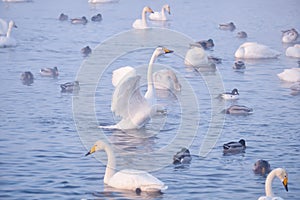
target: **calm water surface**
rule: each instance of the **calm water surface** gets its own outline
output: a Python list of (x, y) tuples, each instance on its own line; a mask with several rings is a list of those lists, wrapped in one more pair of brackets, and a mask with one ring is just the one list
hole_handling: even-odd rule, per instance
[[(273, 187), (277, 195), (287, 199), (299, 199), (300, 141), (299, 122), (300, 106), (299, 95), (292, 95), (288, 84), (282, 82), (275, 76), (286, 68), (297, 67), (297, 59), (288, 58), (283, 54), (288, 46), (281, 43), (281, 31), (293, 27), (300, 31), (299, 0), (253, 1), (195, 1), (179, 0), (161, 1), (135, 0), (93, 5), (84, 0), (71, 0), (53, 1), (37, 0), (30, 3), (0, 3), (0, 17), (6, 20), (13, 19), (19, 28), (13, 30), (13, 35), (18, 41), (18, 47), (0, 49), (1, 102), (0, 171), (0, 199), (175, 199), (255, 199), (264, 194), (264, 185), (265, 177), (254, 175), (251, 168), (257, 159), (265, 159), (269, 161), (272, 168), (285, 167), (289, 174), (289, 191), (285, 192), (279, 180), (274, 181)], [(160, 64), (168, 65), (178, 72), (181, 79), (187, 81), (191, 86), (197, 99), (198, 105), (188, 105), (195, 106), (195, 112), (190, 112), (190, 107), (183, 107), (178, 100), (184, 92), (167, 97), (160, 96), (159, 102), (167, 108), (168, 112), (167, 116), (157, 116), (144, 129), (125, 133), (118, 131), (103, 131), (118, 152), (119, 168), (135, 167), (135, 159), (142, 155), (163, 148), (178, 135), (182, 113), (188, 112), (187, 120), (191, 120), (191, 132), (194, 126), (198, 129), (194, 138), (181, 138), (191, 142), (190, 150), (194, 156), (190, 165), (181, 167), (172, 165), (172, 157), (182, 146), (139, 167), (150, 167), (161, 160), (169, 164), (150, 172), (170, 186), (164, 194), (155, 195), (145, 194), (139, 196), (132, 192), (120, 191), (103, 185), (105, 165), (92, 157), (83, 157), (89, 147), (84, 146), (77, 132), (73, 117), (72, 104), (72, 95), (60, 93), (59, 84), (76, 79), (76, 75), (82, 63), (85, 59), (79, 50), (88, 44), (94, 49), (99, 43), (116, 34), (131, 29), (132, 22), (139, 17), (143, 6), (148, 5), (157, 11), (165, 2), (170, 4), (172, 13), (169, 21), (164, 24), (151, 22), (151, 26), (164, 27), (180, 32), (194, 40), (213, 38), (216, 47), (207, 53), (222, 58), (223, 62), (217, 66), (226, 91), (238, 87), (241, 97), (236, 103), (254, 108), (254, 114), (247, 116), (226, 116), (221, 134), (214, 147), (206, 157), (198, 157), (199, 148), (208, 130), (211, 118), (211, 99), (203, 75), (207, 78), (214, 77), (217, 73), (202, 74), (185, 68), (181, 56), (171, 55), (158, 59)], [(109, 80), (113, 69), (125, 65), (138, 66), (147, 64), (152, 51), (149, 48), (121, 56), (115, 60), (102, 76), (95, 94), (96, 116), (99, 124), (114, 124), (114, 119), (110, 111), (110, 103), (113, 88)], [(237, 72), (232, 69), (235, 49), (244, 41), (256, 41), (267, 45), (281, 52), (279, 59), (252, 61), (246, 61), (247, 69), (243, 72)], [(223, 157), (221, 144), (244, 137), (248, 146), (245, 153)], [(85, 16), (90, 17), (98, 13), (103, 14), (103, 21), (99, 23), (90, 22), (86, 25), (73, 25), (68, 22), (60, 22), (57, 18), (61, 12), (68, 14), (70, 18)], [(40, 77), (38, 73), (40, 68), (58, 66), (61, 75), (56, 79)], [(22, 72), (30, 70), (35, 76), (34, 83), (30, 86), (22, 85), (19, 79)], [(237, 27), (237, 31), (229, 32), (218, 30), (218, 24), (233, 21)], [(236, 32), (241, 30), (247, 31), (249, 37), (245, 39), (235, 38)], [(92, 137), (88, 144), (93, 143), (97, 136)], [(91, 127), (91, 132), (100, 131), (95, 127)], [(198, 124), (192, 124), (195, 118), (200, 120)], [(113, 46), (107, 53), (115, 51)]]

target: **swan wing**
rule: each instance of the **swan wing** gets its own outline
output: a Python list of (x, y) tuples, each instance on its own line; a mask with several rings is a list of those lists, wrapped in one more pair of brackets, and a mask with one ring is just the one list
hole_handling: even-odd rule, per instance
[(119, 83), (120, 83), (122, 79), (127, 78), (134, 76), (136, 76), (136, 71), (133, 67), (127, 66), (123, 67), (122, 67), (113, 71), (112, 78), (112, 83), (115, 88)]

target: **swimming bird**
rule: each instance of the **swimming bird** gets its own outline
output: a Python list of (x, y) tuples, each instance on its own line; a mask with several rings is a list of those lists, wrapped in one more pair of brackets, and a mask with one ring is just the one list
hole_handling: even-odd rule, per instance
[(282, 31), (282, 42), (285, 43), (292, 43), (296, 41), (298, 39), (299, 35), (299, 34), (296, 29), (292, 28), (292, 29)]
[(203, 40), (196, 42), (197, 44), (201, 45), (204, 50), (206, 50), (210, 49), (214, 47), (214, 43), (212, 39), (207, 39), (209, 40)]
[(190, 154), (190, 152), (187, 148), (183, 148), (173, 156), (173, 164), (186, 164), (191, 163), (189, 162), (193, 159), (192, 158)]
[(12, 37), (11, 38), (11, 34), (12, 28), (17, 28), (17, 27), (14, 22), (14, 21), (11, 20), (8, 25), (8, 28), (6, 34), (2, 36), (0, 36), (0, 46), (1, 48), (12, 47), (16, 46), (17, 44), (16, 40)]
[(175, 72), (170, 69), (164, 69), (162, 70), (156, 71), (153, 75), (154, 87), (157, 89), (165, 90), (169, 90), (172, 92), (177, 92), (181, 90), (181, 84), (180, 84), (176, 75)]
[(288, 191), (288, 175), (285, 169), (281, 168), (277, 168), (273, 170), (268, 174), (268, 175), (265, 182), (265, 190), (266, 196), (262, 196), (257, 199), (260, 200), (284, 200), (280, 197), (276, 197), (273, 192), (272, 189), (272, 183), (275, 177), (277, 177), (283, 184), (286, 191)]
[(230, 23), (220, 24), (219, 25), (219, 29), (224, 30), (234, 31), (236, 28), (236, 27), (233, 22), (228, 22)]
[(239, 94), (237, 89), (235, 87), (231, 92), (227, 92), (220, 94), (220, 97), (226, 100), (235, 100), (239, 99)]
[(296, 45), (287, 48), (286, 51), (286, 56), (290, 57), (299, 58), (300, 58), (300, 44), (294, 44)]
[(60, 85), (61, 89), (61, 92), (64, 93), (69, 93), (78, 92), (80, 90), (79, 81), (76, 81), (72, 82), (68, 82)]
[(165, 12), (166, 11), (169, 13), (167, 14), (171, 14), (170, 9), (170, 7), (167, 3), (165, 6), (164, 4), (161, 10), (161, 12), (154, 12), (149, 15), (149, 19), (151, 20), (162, 21), (166, 21), (167, 19)]
[(114, 188), (134, 191), (138, 193), (143, 192), (162, 192), (168, 188), (164, 183), (152, 175), (144, 171), (130, 169), (126, 169), (116, 172), (115, 171), (116, 167), (116, 163), (114, 153), (112, 149), (109, 145), (102, 141), (97, 141), (86, 155), (86, 156), (91, 154), (97, 151), (104, 150), (107, 155), (107, 163), (104, 178), (104, 183)]
[(253, 167), (253, 171), (255, 174), (259, 174), (264, 176), (264, 175), (268, 174), (271, 170), (269, 162), (265, 160), (259, 160), (255, 162)]
[(300, 68), (291, 68), (289, 69), (284, 69), (284, 71), (280, 73), (277, 74), (278, 78), (284, 81), (291, 82), (299, 82), (300, 80)]
[(21, 80), (24, 85), (30, 85), (34, 82), (34, 78), (33, 74), (29, 71), (26, 71), (22, 73), (21, 76)]
[(157, 111), (156, 100), (156, 93), (153, 82), (153, 76), (152, 72), (153, 64), (158, 57), (165, 54), (174, 52), (164, 47), (157, 47), (154, 51), (151, 57), (148, 68), (147, 77), (147, 91), (143, 97), (140, 90), (140, 82), (141, 76), (137, 75), (135, 69), (129, 66), (123, 67), (113, 71), (112, 83), (115, 87), (115, 90), (113, 94), (111, 106), (111, 110), (118, 116), (122, 118), (120, 122), (115, 125), (111, 126), (99, 126), (100, 128), (117, 129), (139, 129), (144, 126)]
[(56, 67), (52, 68), (42, 68), (40, 71), (41, 76), (50, 77), (57, 77), (59, 75), (58, 70), (58, 68)]
[(102, 21), (102, 16), (99, 12), (98, 14), (91, 17), (91, 21), (97, 22)]
[(254, 42), (247, 42), (243, 44), (236, 50), (235, 55), (236, 58), (254, 59), (273, 58), (277, 58), (281, 53), (277, 51), (272, 49), (269, 47), (265, 45)]
[(60, 22), (61, 21), (65, 21), (68, 20), (68, 15), (66, 15), (63, 13), (61, 13), (59, 17)]
[(223, 151), (225, 154), (230, 153), (239, 153), (244, 152), (244, 151), (246, 148), (246, 143), (244, 139), (240, 139), (239, 142), (231, 142), (223, 144)]
[(0, 19), (0, 36), (6, 36), (6, 34), (8, 29), (8, 25), (7, 21), (1, 18)]
[(88, 46), (87, 46), (83, 48), (82, 47), (81, 51), (85, 56), (89, 55), (92, 51), (92, 49)]
[(187, 52), (185, 56), (184, 63), (185, 65), (195, 67), (199, 67), (199, 68), (203, 67), (207, 67), (209, 68), (215, 66), (208, 58), (207, 54), (204, 50), (201, 45), (197, 44), (192, 44), (191, 43), (190, 48)]
[(248, 36), (246, 32), (244, 31), (240, 31), (237, 33), (237, 37), (240, 38), (247, 38)]
[(84, 15), (83, 17), (79, 18), (75, 18), (71, 19), (71, 23), (74, 24), (81, 24), (85, 25), (88, 21)]
[(251, 108), (249, 108), (245, 106), (239, 105), (233, 105), (231, 106), (225, 110), (225, 113), (228, 114), (243, 115), (247, 114), (251, 114), (253, 111), (253, 109)]
[(245, 69), (246, 67), (244, 62), (240, 60), (239, 60), (235, 62), (234, 63), (233, 68), (236, 69)]
[(300, 82), (298, 82), (294, 83), (294, 84), (290, 86), (290, 89), (294, 91), (300, 91)]
[(148, 12), (149, 13), (154, 13), (152, 9), (149, 7), (147, 6), (143, 8), (142, 13), (142, 19), (136, 19), (132, 25), (133, 28), (136, 29), (144, 29), (148, 28), (146, 17), (146, 13)]

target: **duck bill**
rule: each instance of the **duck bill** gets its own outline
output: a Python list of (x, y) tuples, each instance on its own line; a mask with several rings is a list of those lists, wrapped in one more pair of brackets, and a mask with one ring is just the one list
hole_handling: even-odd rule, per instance
[(288, 190), (288, 178), (286, 178), (288, 177), (284, 178), (283, 182), (282, 182), (287, 192)]
[(166, 54), (169, 53), (173, 53), (175, 51), (165, 48), (163, 48), (163, 49)]
[(85, 154), (85, 156), (87, 156), (95, 152), (95, 146), (93, 146), (90, 151)]

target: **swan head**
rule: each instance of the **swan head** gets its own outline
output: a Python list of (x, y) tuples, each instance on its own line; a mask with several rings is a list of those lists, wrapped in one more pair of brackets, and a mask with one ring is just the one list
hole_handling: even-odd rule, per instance
[(105, 143), (99, 140), (100, 141), (98, 141), (91, 147), (90, 151), (85, 154), (85, 156), (87, 156), (94, 153), (95, 152), (101, 150), (103, 150), (105, 147), (106, 146)]
[(9, 27), (12, 27), (17, 28), (17, 27), (14, 21), (11, 20), (9, 23)]
[(281, 168), (277, 168), (276, 172), (276, 176), (280, 179), (283, 184), (285, 189), (286, 189), (287, 192), (288, 190), (288, 175), (285, 169)]
[(145, 8), (144, 6), (143, 12), (145, 12), (154, 13), (154, 12), (150, 7), (146, 6)]
[(167, 4), (162, 7), (169, 13), (167, 14), (171, 14), (170, 10), (170, 6)]
[(154, 53), (158, 58), (158, 56), (170, 53), (173, 53), (174, 51), (164, 47), (160, 46), (159, 47), (158, 46), (154, 52)]

